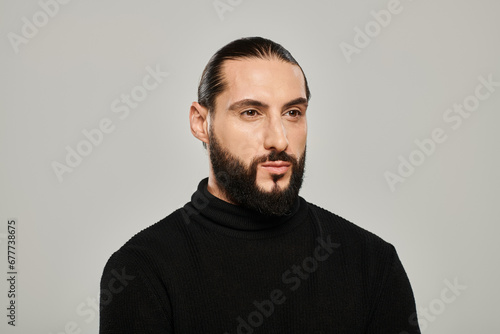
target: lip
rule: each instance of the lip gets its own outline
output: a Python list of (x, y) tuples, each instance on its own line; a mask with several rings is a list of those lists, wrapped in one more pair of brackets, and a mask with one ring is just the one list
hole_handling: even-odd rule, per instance
[(265, 162), (260, 166), (265, 169), (267, 171), (273, 174), (282, 174), (287, 172), (291, 165), (291, 163), (283, 161), (273, 161), (269, 162)]

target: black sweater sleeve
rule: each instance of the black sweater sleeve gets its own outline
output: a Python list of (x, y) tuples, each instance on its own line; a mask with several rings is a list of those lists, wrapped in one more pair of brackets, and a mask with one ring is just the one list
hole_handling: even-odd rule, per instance
[(391, 246), (392, 252), (392, 259), (389, 265), (385, 271), (383, 281), (380, 292), (373, 306), (368, 327), (367, 334), (420, 334), (416, 313), (415, 301), (408, 277), (393, 246)]
[(149, 333), (154, 334), (158, 333), (167, 334), (173, 332), (168, 306), (160, 302), (151, 282), (151, 275), (143, 269), (133, 253), (117, 251), (108, 261), (104, 269), (100, 286), (100, 325), (99, 333), (104, 334), (136, 334)]

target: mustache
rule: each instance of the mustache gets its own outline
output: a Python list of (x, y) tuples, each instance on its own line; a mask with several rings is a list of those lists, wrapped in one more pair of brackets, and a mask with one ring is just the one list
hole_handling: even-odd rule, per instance
[(261, 163), (269, 161), (283, 161), (292, 163), (294, 165), (298, 164), (298, 160), (294, 155), (290, 155), (284, 151), (270, 151), (272, 152), (268, 155), (264, 155), (260, 157), (254, 158), (251, 165), (253, 166), (258, 164)]

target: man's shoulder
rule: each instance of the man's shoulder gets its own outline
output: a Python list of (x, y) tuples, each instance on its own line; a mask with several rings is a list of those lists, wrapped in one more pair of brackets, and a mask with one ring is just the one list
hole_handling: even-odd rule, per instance
[(190, 223), (184, 219), (184, 215), (182, 209), (177, 209), (157, 222), (143, 229), (130, 238), (123, 246), (123, 248), (138, 246), (148, 246), (148, 247), (159, 244), (165, 244), (165, 242), (174, 242), (178, 239), (177, 236), (183, 233), (186, 226)]
[(182, 209), (177, 209), (166, 217), (155, 223), (143, 229), (134, 235), (117, 250), (113, 253), (108, 261), (114, 261), (125, 262), (129, 264), (143, 262), (154, 262), (160, 258), (170, 257), (175, 258), (175, 253), (182, 251), (186, 233), (188, 221), (185, 220)]
[(329, 235), (348, 246), (353, 247), (362, 247), (369, 250), (378, 249), (387, 251), (391, 251), (394, 247), (389, 243), (374, 233), (365, 229), (345, 218), (328, 210), (310, 202), (307, 203), (314, 218), (322, 230), (322, 233)]

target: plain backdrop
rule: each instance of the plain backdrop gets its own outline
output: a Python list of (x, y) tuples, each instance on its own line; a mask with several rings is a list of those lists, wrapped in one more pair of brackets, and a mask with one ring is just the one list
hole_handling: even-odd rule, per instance
[[(493, 0), (394, 0), (360, 1), (346, 0), (284, 1), (245, 0), (159, 1), (146, 0), (72, 1), (63, 4), (53, 0), (0, 1), (0, 158), (0, 277), (7, 276), (7, 220), (17, 218), (17, 327), (7, 325), (8, 281), (0, 279), (1, 333), (95, 333), (99, 330), (96, 303), (103, 266), (112, 253), (137, 232), (158, 221), (188, 201), (200, 180), (208, 175), (207, 153), (189, 131), (188, 114), (203, 68), (213, 53), (229, 41), (246, 36), (264, 36), (280, 43), (293, 53), (307, 75), (312, 95), (308, 112), (308, 155), (302, 197), (345, 218), (394, 244), (411, 280), (424, 333), (499, 333), (499, 286), (500, 160), (499, 156), (500, 86), (480, 87), (481, 100), (474, 97), (482, 79), (500, 83), (500, 2)], [(142, 80), (151, 71), (163, 72), (154, 88), (146, 91)], [(91, 142), (84, 135), (102, 126), (109, 131)], [(137, 98), (126, 114), (123, 93)], [(441, 294), (451, 284), (460, 284), (461, 290), (447, 293), (446, 303)], [(65, 161), (71, 150), (84, 152), (87, 156), (69, 158), (74, 168)], [(436, 130), (445, 141), (430, 143)], [(67, 166), (58, 178), (53, 166)], [(464, 102), (472, 111), (455, 112)]]

